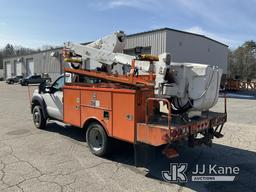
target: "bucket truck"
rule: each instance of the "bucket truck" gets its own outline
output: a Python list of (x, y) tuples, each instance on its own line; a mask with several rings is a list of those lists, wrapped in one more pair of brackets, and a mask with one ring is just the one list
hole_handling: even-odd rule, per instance
[(139, 54), (132, 56), (123, 53), (126, 37), (123, 32), (119, 31), (89, 44), (82, 45), (69, 42), (65, 44), (63, 51), (64, 60), (67, 64), (64, 75), (51, 86), (41, 86), (33, 95), (31, 109), (36, 127), (41, 128), (45, 127), (47, 119), (56, 119), (72, 125), (86, 129), (86, 136), (89, 147), (92, 153), (99, 156), (105, 155), (109, 150), (110, 138), (120, 139), (135, 144), (142, 143), (154, 146), (166, 145), (164, 152), (169, 157), (177, 156), (177, 151), (171, 147), (174, 143), (185, 141), (191, 146), (205, 144), (209, 146), (214, 137), (222, 137), (221, 131), (227, 117), (225, 101), (224, 113), (216, 113), (209, 110), (218, 102), (220, 80), (223, 71), (215, 66), (191, 63), (173, 63), (170, 53), (163, 53), (157, 56), (144, 54)]

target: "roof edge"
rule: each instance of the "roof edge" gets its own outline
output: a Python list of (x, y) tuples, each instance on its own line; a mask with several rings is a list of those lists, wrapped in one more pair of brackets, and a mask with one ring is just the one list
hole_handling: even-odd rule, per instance
[(128, 35), (127, 36), (127, 37), (131, 37), (133, 36), (145, 34), (150, 33), (161, 31), (173, 31), (182, 33), (196, 36), (202, 37), (204, 38), (212, 41), (227, 47), (229, 47), (229, 46), (221, 42), (211, 38), (204, 35), (199, 34), (185, 31), (174, 29), (166, 27), (162, 28), (161, 28), (148, 31), (140, 32)]
[[(229, 47), (229, 46), (223, 43), (213, 39), (204, 35), (193, 33), (185, 31), (174, 29), (166, 27), (162, 28), (147, 31), (135, 33), (126, 36), (129, 37), (150, 33), (152, 33), (160, 31), (173, 31), (182, 33), (197, 36), (202, 37), (204, 38), (212, 41), (227, 47)], [(37, 51), (30, 53), (22, 55), (4, 57), (3, 60), (10, 58), (12, 58), (26, 56), (41, 53), (58, 50), (63, 48), (61, 45), (60, 47), (56, 47), (52, 49), (40, 50), (42, 51)], [(91, 40), (90, 42), (82, 43), (80, 44), (85, 45), (91, 43)]]

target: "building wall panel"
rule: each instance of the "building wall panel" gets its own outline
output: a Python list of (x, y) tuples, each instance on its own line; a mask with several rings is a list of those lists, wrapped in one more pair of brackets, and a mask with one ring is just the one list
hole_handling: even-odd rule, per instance
[(166, 40), (165, 42), (166, 35), (166, 31), (160, 31), (156, 32), (148, 33), (143, 33), (141, 34), (128, 36), (126, 42), (125, 50), (129, 49), (133, 49), (136, 47), (151, 47), (151, 54), (157, 55), (161, 53), (165, 52), (166, 46)]
[(223, 72), (226, 73), (227, 71), (227, 61), (228, 47), (219, 43), (213, 41), (199, 36), (183, 33), (178, 32), (169, 30), (167, 33), (166, 44), (167, 45), (166, 50), (170, 53), (172, 57), (172, 61), (177, 62), (186, 62), (206, 64), (212, 65), (216, 65), (223, 69)]
[[(60, 53), (62, 49), (58, 49), (54, 50), (50, 50), (32, 54), (28, 55), (15, 57), (9, 58), (4, 59), (4, 69), (5, 69), (5, 65), (6, 61), (7, 62), (11, 63), (12, 73), (14, 75), (16, 75), (15, 70), (15, 65), (18, 60), (22, 63), (22, 72), (24, 76), (28, 76), (28, 65), (29, 61), (33, 61), (34, 63), (34, 73), (39, 74), (44, 73), (48, 73), (50, 77), (54, 80), (62, 73), (61, 66), (61, 61), (63, 60), (61, 55), (57, 54), (59, 56), (55, 57), (52, 57), (51, 54), (54, 51)], [(5, 70), (4, 71), (4, 76), (6, 79), (6, 70)]]

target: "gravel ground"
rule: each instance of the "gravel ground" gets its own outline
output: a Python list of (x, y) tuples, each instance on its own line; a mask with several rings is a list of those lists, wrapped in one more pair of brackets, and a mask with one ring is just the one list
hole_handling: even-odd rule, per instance
[[(100, 158), (91, 154), (86, 144), (84, 131), (81, 129), (62, 125), (55, 122), (50, 122), (45, 130), (39, 130), (34, 127), (30, 112), (27, 88), (19, 85), (7, 85), (3, 82), (0, 83), (0, 190), (7, 191), (85, 191), (180, 191), (256, 191), (256, 100), (239, 99), (239, 98), (228, 99), (228, 123), (226, 123), (223, 130), (224, 138), (219, 139), (215, 139), (212, 148), (205, 147), (205, 146), (193, 148), (183, 147), (178, 158), (172, 159), (166, 159), (158, 149), (156, 153), (157, 158), (143, 167), (138, 168), (133, 165), (133, 146), (129, 144), (119, 142), (118, 146), (108, 158)], [(241, 170), (235, 182), (195, 182), (189, 181), (185, 183), (178, 184), (165, 182), (161, 176), (161, 171), (170, 170), (169, 163), (188, 163), (187, 176), (190, 177), (193, 167), (197, 164), (201, 165), (205, 163), (221, 166), (238, 166)], [(220, 99), (214, 110), (219, 111), (223, 111), (223, 99)]]

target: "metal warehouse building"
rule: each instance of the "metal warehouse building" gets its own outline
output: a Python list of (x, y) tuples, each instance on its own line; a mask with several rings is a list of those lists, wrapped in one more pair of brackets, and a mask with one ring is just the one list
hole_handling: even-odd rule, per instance
[[(168, 52), (171, 54), (173, 62), (183, 62), (198, 63), (216, 65), (223, 69), (224, 73), (227, 74), (227, 62), (228, 46), (222, 43), (202, 35), (166, 28), (163, 28), (154, 30), (138, 33), (127, 36), (126, 46), (124, 52), (134, 56), (136, 47), (142, 47), (142, 53), (157, 55), (164, 52)], [(25, 76), (36, 73), (48, 73), (52, 79), (56, 79), (63, 71), (63, 59), (61, 53), (61, 48), (57, 48), (55, 49), (47, 50), (27, 55), (17, 57), (5, 58), (4, 61), (4, 77), (6, 78), (15, 75), (24, 74)]]

